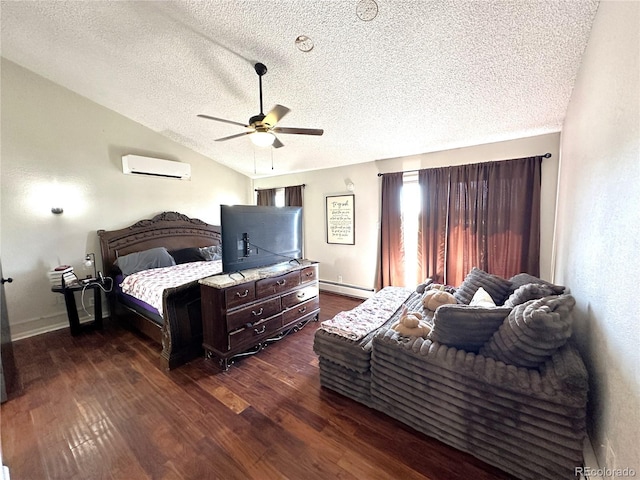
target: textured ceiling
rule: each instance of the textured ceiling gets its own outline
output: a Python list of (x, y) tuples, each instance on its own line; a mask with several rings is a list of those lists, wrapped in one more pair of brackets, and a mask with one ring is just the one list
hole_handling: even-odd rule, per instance
[[(2, 56), (242, 173), (254, 177), (351, 164), (559, 131), (597, 7), (597, 0), (378, 1), (378, 16), (371, 21), (361, 21), (356, 14), (358, 1), (298, 0), (221, 0), (213, 1), (1, 1)], [(259, 111), (258, 79), (253, 66), (258, 60), (270, 69), (263, 79), (265, 111), (278, 102), (292, 110), (278, 125), (284, 127), (324, 128), (324, 136), (279, 135), (285, 147), (278, 149), (258, 149), (245, 137), (221, 143), (213, 139), (241, 132), (242, 127), (196, 118), (201, 113), (245, 123)], [(315, 47), (306, 54), (295, 47), (295, 38), (304, 34), (312, 39)]]

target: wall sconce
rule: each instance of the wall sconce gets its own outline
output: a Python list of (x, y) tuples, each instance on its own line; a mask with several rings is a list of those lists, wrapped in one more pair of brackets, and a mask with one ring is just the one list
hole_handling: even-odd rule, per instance
[(349, 179), (345, 179), (345, 184), (348, 191), (352, 192), (355, 190), (355, 186), (353, 182)]
[(52, 207), (51, 210), (52, 213), (58, 215), (62, 214), (63, 212), (63, 208), (61, 207)]
[(93, 277), (91, 278), (97, 278), (96, 264), (95, 261), (95, 254), (93, 253), (87, 253), (85, 257), (85, 264), (84, 262), (85, 267), (89, 268), (93, 267)]

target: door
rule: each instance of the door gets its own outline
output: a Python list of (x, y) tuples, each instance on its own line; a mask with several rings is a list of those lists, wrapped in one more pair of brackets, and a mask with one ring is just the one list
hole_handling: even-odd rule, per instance
[(13, 280), (2, 276), (2, 267), (0, 262), (0, 276), (1, 280), (0, 291), (0, 314), (1, 318), (0, 331), (0, 378), (1, 384), (0, 389), (0, 401), (4, 402), (19, 391), (18, 382), (18, 376), (13, 351), (8, 315), (5, 298), (5, 285), (10, 285)]

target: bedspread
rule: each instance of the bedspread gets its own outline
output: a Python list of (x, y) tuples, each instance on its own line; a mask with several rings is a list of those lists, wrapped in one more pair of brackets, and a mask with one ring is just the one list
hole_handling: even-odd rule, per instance
[(355, 341), (362, 338), (385, 323), (405, 301), (413, 291), (403, 287), (396, 287), (390, 286), (381, 290), (375, 295), (353, 309), (348, 311), (338, 313), (333, 319), (322, 322), (321, 328), (327, 331)]
[(211, 261), (194, 262), (165, 267), (146, 270), (126, 276), (120, 285), (123, 292), (143, 301), (156, 309), (163, 316), (163, 293), (165, 289), (178, 287), (221, 272), (223, 267), (221, 261)]

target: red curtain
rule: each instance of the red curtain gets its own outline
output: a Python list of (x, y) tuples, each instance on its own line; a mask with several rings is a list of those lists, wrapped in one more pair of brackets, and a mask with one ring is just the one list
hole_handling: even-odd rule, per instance
[(522, 272), (539, 275), (541, 156), (526, 158), (425, 170), (418, 172), (422, 195), (422, 212), (419, 227), (419, 238), (418, 242), (420, 279), (432, 277), (435, 281), (459, 286), (473, 266), (506, 278)]
[(402, 236), (402, 218), (401, 197), (403, 178), (403, 172), (383, 174), (382, 181), (381, 222), (380, 255), (378, 265), (378, 275), (376, 286), (378, 290), (386, 286), (395, 285), (404, 285), (404, 256)]

